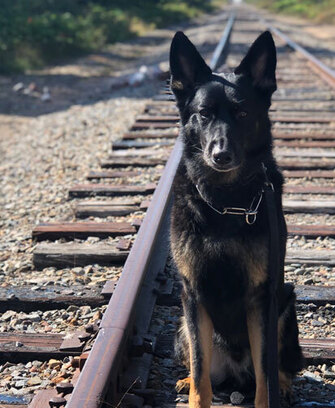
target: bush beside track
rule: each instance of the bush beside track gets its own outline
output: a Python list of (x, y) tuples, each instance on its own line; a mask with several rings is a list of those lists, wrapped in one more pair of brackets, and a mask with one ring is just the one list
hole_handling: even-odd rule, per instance
[(46, 64), (53, 63), (70, 56), (74, 56), (101, 49), (105, 45), (135, 37), (149, 29), (158, 28), (196, 17), (202, 13), (214, 10), (216, 6), (224, 0), (118, 0), (36, 0), (22, 1), (2, 0), (0, 15), (0, 73), (21, 72), (27, 69), (41, 67)]
[(318, 23), (335, 23), (335, 4), (334, 0), (247, 0), (247, 3), (255, 4), (255, 5), (266, 8), (274, 12), (306, 17), (313, 20)]

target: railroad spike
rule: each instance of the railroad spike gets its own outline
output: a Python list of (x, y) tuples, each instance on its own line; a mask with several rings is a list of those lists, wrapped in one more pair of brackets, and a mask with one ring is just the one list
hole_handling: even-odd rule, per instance
[(133, 337), (132, 345), (131, 350), (131, 355), (134, 357), (139, 357), (143, 355), (145, 353), (152, 354), (154, 350), (153, 349), (153, 343), (151, 339), (145, 338), (141, 336), (138, 335)]
[(61, 397), (54, 397), (49, 400), (49, 404), (50, 408), (58, 408), (66, 405), (67, 401), (65, 398)]
[(78, 338), (79, 340), (84, 342), (85, 341), (89, 340), (91, 338), (91, 334), (88, 332), (84, 332), (86, 333), (82, 333), (78, 335)]
[(74, 389), (74, 385), (72, 383), (62, 382), (56, 385), (56, 389), (59, 394), (62, 394), (63, 397), (68, 394), (72, 393), (73, 389)]
[(86, 332), (93, 334), (97, 332), (99, 329), (98, 325), (96, 324), (88, 324), (85, 328)]

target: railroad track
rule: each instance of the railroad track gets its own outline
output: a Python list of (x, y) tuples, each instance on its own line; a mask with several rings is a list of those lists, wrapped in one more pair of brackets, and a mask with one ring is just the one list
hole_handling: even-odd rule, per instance
[[(38, 373), (38, 367), (32, 361), (42, 361), (54, 373), (53, 388), (39, 390), (31, 400), (25, 396), (0, 395), (0, 407), (43, 407), (95, 408), (103, 406), (132, 407), (150, 406), (165, 407), (186, 407), (185, 396), (175, 395), (173, 384), (182, 370), (172, 363), (173, 334), (178, 320), (180, 283), (169, 261), (168, 233), (172, 181), (181, 156), (181, 145), (178, 139), (178, 114), (168, 84), (147, 105), (144, 111), (121, 140), (114, 142), (112, 152), (96, 170), (87, 175), (87, 183), (73, 186), (69, 190), (69, 199), (76, 199), (75, 214), (77, 221), (43, 224), (34, 228), (32, 235), (36, 242), (33, 258), (36, 269), (53, 268), (55, 275), (58, 268), (70, 268), (78, 277), (78, 285), (74, 288), (61, 290), (51, 282), (42, 293), (23, 285), (19, 290), (0, 288), (0, 306), (9, 318), (21, 316), (23, 331), (6, 330), (0, 334), (0, 347), (2, 358), (1, 372), (5, 373), (12, 362), (26, 364)], [(287, 279), (296, 284), (300, 328), (303, 333), (301, 343), (309, 367), (295, 386), (300, 399), (297, 406), (304, 406), (304, 401), (319, 401), (325, 407), (334, 389), (335, 365), (335, 276), (331, 270), (335, 263), (334, 189), (335, 139), (335, 73), (299, 47), (274, 27), (270, 27), (275, 37), (278, 50), (278, 90), (274, 96), (271, 111), (276, 156), (286, 178), (284, 205), (290, 235), (286, 263)], [(250, 43), (268, 25), (256, 15), (251, 15), (241, 9), (228, 16), (225, 30), (211, 60), (211, 67), (229, 69), (237, 65)], [(67, 317), (69, 324), (59, 333), (41, 328), (45, 315), (55, 309)], [(97, 264), (110, 279), (101, 287), (98, 282), (90, 282), (89, 273), (92, 264)], [(29, 379), (30, 392), (39, 388), (42, 382), (37, 374)], [(307, 328), (310, 322), (321, 335), (317, 338)], [(311, 381), (310, 392), (299, 384)], [(226, 396), (218, 396), (218, 402), (224, 405)], [(313, 380), (322, 394), (315, 395)], [(318, 366), (327, 367), (319, 375)], [(28, 333), (24, 326), (36, 328)], [(164, 328), (157, 329), (157, 319)], [(163, 310), (163, 317), (156, 317)]]

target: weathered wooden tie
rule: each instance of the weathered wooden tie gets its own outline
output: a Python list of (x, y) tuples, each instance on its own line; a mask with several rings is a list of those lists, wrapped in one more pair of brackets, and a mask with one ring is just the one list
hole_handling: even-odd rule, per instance
[(282, 129), (273, 129), (272, 133), (275, 139), (284, 140), (292, 140), (296, 139), (307, 140), (313, 140), (318, 141), (323, 140), (334, 141), (335, 135), (335, 130), (331, 132), (327, 132), (323, 131), (318, 133), (316, 130), (308, 132), (298, 131), (289, 131)]
[(132, 195), (136, 195), (140, 194), (144, 195), (153, 193), (157, 184), (152, 183), (144, 185), (129, 185), (95, 184), (79, 184), (69, 189), (69, 197), (83, 197), (99, 195), (102, 196), (113, 196)]
[(150, 167), (160, 165), (164, 165), (166, 162), (168, 157), (124, 157), (126, 158), (120, 157), (113, 157), (108, 160), (103, 161), (101, 164), (101, 168), (123, 167), (127, 167), (131, 166), (138, 167)]
[(135, 177), (141, 174), (141, 171), (112, 171), (114, 170), (106, 171), (102, 171), (99, 170), (95, 171), (90, 171), (87, 177), (86, 177), (88, 180), (104, 178), (120, 178)]
[(102, 218), (110, 216), (125, 216), (135, 212), (141, 210), (140, 206), (133, 203), (129, 202), (129, 204), (115, 203), (100, 201), (85, 201), (83, 202), (77, 203), (75, 210), (75, 214), (77, 218), (99, 217)]
[(308, 213), (335, 214), (335, 201), (325, 201), (321, 200), (319, 201), (313, 200), (303, 201), (283, 199), (284, 213)]
[(316, 160), (310, 159), (306, 159), (302, 160), (301, 158), (297, 158), (296, 160), (288, 158), (280, 158), (276, 161), (282, 169), (285, 170), (335, 170), (335, 160), (329, 159)]
[(335, 286), (325, 286), (303, 285), (296, 285), (295, 290), (297, 298), (297, 303), (312, 303), (318, 306), (329, 304), (335, 304)]
[(284, 177), (291, 178), (304, 178), (308, 179), (323, 178), (335, 178), (335, 171), (321, 170), (310, 171), (308, 170), (283, 170), (283, 173)]
[(144, 139), (175, 139), (178, 135), (178, 129), (174, 130), (173, 129), (168, 132), (164, 131), (165, 132), (159, 131), (145, 131), (127, 132), (123, 135), (122, 140)]
[(112, 147), (113, 150), (128, 149), (135, 148), (142, 149), (151, 147), (155, 146), (159, 147), (172, 146), (173, 144), (173, 140), (165, 141), (140, 141), (124, 140), (120, 140), (122, 141), (113, 142)]
[(74, 267), (94, 264), (105, 265), (111, 265), (116, 263), (125, 262), (129, 252), (117, 249), (117, 244), (99, 243), (92, 244), (80, 243), (67, 243), (63, 244), (51, 243), (41, 243), (35, 248), (33, 256), (33, 261), (36, 268), (41, 269), (52, 266), (61, 268), (66, 267)]
[(76, 238), (84, 239), (90, 236), (96, 236), (102, 238), (112, 237), (137, 233), (136, 232), (136, 228), (130, 223), (124, 222), (105, 222), (101, 223), (89, 222), (65, 222), (61, 223), (48, 223), (39, 225), (34, 228), (31, 236), (38, 241), (45, 240), (53, 240), (61, 238), (66, 238), (72, 240)]
[(23, 312), (29, 312), (39, 310), (63, 309), (72, 305), (81, 306), (88, 306), (97, 307), (106, 304), (106, 299), (101, 295), (99, 286), (90, 287), (77, 284), (66, 288), (55, 285), (48, 285), (37, 289), (33, 285), (23, 284), (24, 285), (8, 288), (0, 288), (0, 312), (4, 312), (8, 310), (13, 310)]
[(335, 193), (335, 187), (326, 185), (325, 186), (313, 185), (306, 186), (304, 185), (285, 185), (284, 188), (284, 193), (299, 194), (315, 194), (334, 195)]
[(276, 147), (275, 152), (276, 157), (295, 157), (300, 158), (304, 157), (309, 158), (318, 158), (322, 159), (327, 158), (335, 158), (335, 150), (315, 149), (299, 148), (295, 149), (285, 150), (281, 148), (277, 148)]
[(329, 237), (335, 237), (335, 226), (323, 225), (294, 225), (288, 224), (288, 233), (291, 235), (304, 236), (309, 238), (324, 237), (328, 236)]
[(286, 263), (298, 263), (312, 265), (328, 265), (332, 266), (335, 265), (335, 250), (326, 250), (304, 249), (288, 249), (286, 255), (285, 259)]
[[(46, 334), (34, 333), (0, 333), (0, 352), (3, 357), (9, 358), (13, 361), (17, 361), (21, 362), (28, 360), (51, 358), (53, 357), (58, 359), (63, 358), (70, 353), (66, 350), (62, 350), (62, 345), (64, 340), (65, 334), (51, 333)], [(71, 354), (76, 355), (80, 354), (80, 350), (72, 350)]]

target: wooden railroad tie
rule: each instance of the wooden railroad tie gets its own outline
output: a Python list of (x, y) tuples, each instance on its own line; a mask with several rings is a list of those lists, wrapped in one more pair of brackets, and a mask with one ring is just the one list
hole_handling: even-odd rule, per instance
[(324, 237), (328, 236), (329, 237), (335, 237), (335, 226), (325, 225), (296, 225), (288, 224), (287, 226), (288, 230), (288, 234), (291, 235), (304, 236), (309, 238)]
[(156, 187), (156, 184), (152, 183), (151, 184), (141, 185), (128, 185), (120, 184), (122, 185), (102, 184), (79, 184), (72, 187), (69, 191), (69, 197), (84, 197), (96, 195), (109, 196), (135, 195), (143, 194), (144, 195), (153, 193)]
[[(302, 148), (296, 149), (285, 150), (281, 148), (277, 148), (276, 150), (275, 148), (275, 153), (276, 157), (282, 157), (309, 158), (318, 158), (322, 159), (327, 158), (335, 158), (335, 150), (330, 151), (326, 149), (307, 149)], [(335, 161), (334, 164), (335, 166)]]
[(284, 198), (283, 203), (284, 213), (302, 213), (325, 214), (335, 214), (335, 201), (328, 201), (319, 200), (321, 201), (311, 200), (306, 201), (300, 200), (289, 200)]
[(153, 147), (164, 147), (168, 146), (168, 147), (172, 146), (174, 142), (173, 140), (165, 141), (142, 141), (124, 140), (120, 140), (122, 141), (117, 141), (112, 143), (112, 147), (113, 151), (118, 150), (125, 149), (129, 149), (133, 148), (142, 149)]
[[(152, 183), (141, 186), (139, 185), (126, 185), (122, 184), (118, 185), (108, 184), (79, 184), (69, 189), (69, 198), (81, 197), (100, 196), (107, 196), (114, 197), (126, 195), (137, 195), (139, 194), (144, 195), (151, 194), (155, 191), (156, 185)], [(283, 188), (285, 193), (298, 194), (316, 194), (333, 195), (335, 192), (335, 188), (331, 186), (306, 186), (296, 185), (287, 185)], [(333, 201), (328, 201), (324, 203), (315, 200), (311, 201), (300, 201), (300, 207), (304, 205), (306, 209), (312, 209), (314, 204), (316, 209), (317, 207), (324, 208), (325, 205), (332, 206)], [(294, 202), (298, 206), (299, 200), (290, 200), (288, 206), (294, 210)], [(104, 172), (103, 176), (107, 176), (106, 172)]]
[(153, 129), (171, 129), (176, 128), (179, 126), (177, 122), (176, 123), (170, 122), (144, 122), (138, 121), (140, 122), (135, 122), (130, 129), (130, 130), (134, 130)]
[(324, 131), (319, 133), (314, 130), (310, 132), (294, 131), (286, 131), (283, 129), (273, 129), (272, 134), (273, 132), (274, 139), (279, 141), (290, 140), (313, 140), (318, 142), (323, 141), (334, 141), (335, 133), (334, 131), (330, 132), (326, 132)]
[(334, 195), (335, 193), (335, 187), (331, 186), (327, 186), (311, 185), (307, 186), (301, 185), (285, 185), (284, 188), (284, 193), (299, 194), (315, 194)]
[[(32, 237), (38, 241), (45, 240), (53, 240), (62, 238), (66, 238), (72, 240), (77, 238), (84, 239), (90, 236), (95, 236), (103, 238), (132, 234), (136, 233), (138, 225), (125, 222), (102, 222), (98, 223), (92, 222), (72, 222), (66, 222), (62, 223), (49, 223), (39, 225), (33, 229)], [(316, 237), (335, 237), (335, 226), (325, 225), (292, 225), (288, 224), (288, 233), (291, 235), (297, 235), (315, 238)]]
[(178, 136), (179, 130), (180, 129), (177, 129), (173, 130), (168, 131), (170, 132), (154, 131), (147, 131), (127, 132), (123, 135), (122, 140), (126, 140), (143, 139), (174, 139)]
[(271, 114), (273, 115), (270, 115), (272, 122), (293, 123), (330, 123), (335, 122), (335, 118), (333, 117), (309, 117), (295, 116), (297, 117), (286, 115), (288, 116), (276, 114)]
[(65, 222), (61, 223), (51, 223), (41, 224), (33, 228), (32, 237), (38, 241), (45, 240), (53, 240), (61, 238), (75, 239), (76, 238), (84, 239), (90, 236), (94, 236), (102, 238), (112, 237), (124, 235), (135, 234), (137, 230), (131, 223), (125, 222), (105, 222), (101, 223), (89, 222), (78, 223), (72, 222)]
[(63, 358), (71, 353), (73, 355), (79, 355), (85, 343), (80, 339), (80, 335), (84, 333), (82, 332), (73, 333), (69, 335), (54, 333), (43, 334), (39, 333), (17, 333), (0, 333), (0, 354), (5, 353), (7, 356), (11, 354), (11, 360), (19, 361), (19, 362), (51, 357), (59, 359)]
[[(328, 304), (335, 304), (335, 286), (302, 285), (295, 285), (295, 290), (298, 303), (302, 303), (307, 304), (312, 303), (318, 306), (322, 306)], [(160, 291), (157, 301), (158, 304), (162, 306), (180, 306), (181, 304), (180, 289), (177, 288), (178, 284), (175, 285), (172, 280), (168, 280), (161, 286)], [(106, 291), (108, 291), (108, 287), (106, 287)]]
[(335, 178), (335, 171), (319, 170), (310, 171), (308, 170), (283, 170), (283, 173), (284, 177), (291, 178), (305, 178), (309, 179), (320, 178)]
[[(279, 112), (270, 112), (270, 118), (273, 122), (292, 123), (328, 123), (335, 122), (334, 116), (325, 116), (313, 115), (313, 117), (308, 116), (304, 116), (297, 114), (295, 116), (291, 114), (283, 114)], [(136, 126), (142, 124), (148, 125), (152, 125), (157, 124), (159, 128), (162, 123), (167, 126), (173, 124), (171, 125), (178, 124), (180, 119), (178, 115), (166, 115), (162, 116), (146, 115), (139, 115), (136, 120)]]
[(287, 141), (275, 139), (274, 144), (274, 146), (279, 147), (303, 148), (335, 148), (335, 141), (317, 141), (313, 140), (311, 141), (303, 139), (297, 140), (285, 140)]
[(81, 218), (96, 217), (104, 218), (110, 216), (125, 216), (141, 210), (141, 208), (139, 205), (131, 204), (130, 205), (114, 204), (109, 202), (99, 201), (86, 201), (77, 203), (75, 210), (75, 214), (77, 218)]
[(128, 255), (129, 251), (122, 250), (118, 249), (117, 244), (98, 243), (94, 244), (76, 243), (71, 242), (66, 244), (48, 243), (43, 243), (36, 246), (33, 256), (33, 261), (35, 268), (40, 269), (52, 266), (60, 268), (67, 267), (75, 267), (95, 264), (104, 265), (108, 265), (125, 262)]
[(124, 157), (115, 157), (111, 156), (109, 160), (106, 160), (101, 163), (101, 168), (122, 167), (127, 167), (131, 166), (138, 167), (149, 167), (159, 165), (164, 165), (169, 157), (128, 157), (122, 158)]
[[(101, 166), (102, 168), (125, 167), (133, 166), (136, 167), (149, 167), (159, 165), (164, 165), (168, 159), (168, 155), (161, 157), (154, 157), (150, 156), (146, 157), (115, 157), (111, 155), (108, 160), (102, 161)], [(315, 161), (313, 160), (306, 160), (286, 158), (281, 158), (277, 161), (280, 167), (285, 170), (291, 169), (310, 170), (317, 170), (321, 169), (334, 170), (335, 166), (335, 160), (327, 159)]]
[(66, 308), (72, 305), (97, 307), (106, 304), (106, 300), (102, 295), (101, 290), (99, 286), (89, 287), (77, 284), (66, 288), (55, 285), (50, 285), (36, 289), (33, 285), (24, 284), (21, 286), (6, 288), (0, 288), (0, 312), (2, 313), (11, 310), (27, 312), (38, 310), (45, 310)]
[(118, 158), (131, 158), (152, 157), (167, 157), (171, 149), (169, 146), (168, 148), (160, 149), (147, 148), (137, 149), (119, 149), (114, 151), (109, 155), (109, 159)]
[[(335, 170), (283, 170), (284, 176), (288, 178), (306, 178), (310, 179), (317, 178), (335, 178)], [(144, 171), (122, 171), (106, 170), (102, 171), (92, 171), (88, 174), (87, 179), (90, 180), (97, 179), (122, 178), (133, 177), (141, 175)], [(155, 169), (155, 174), (161, 174), (161, 169)]]
[[(142, 210), (146, 210), (150, 204), (150, 201), (143, 201), (140, 205), (139, 201), (133, 202), (128, 199), (126, 203), (109, 201), (88, 201), (78, 202), (75, 209), (76, 218), (98, 217), (103, 218), (110, 216), (124, 216)], [(306, 201), (302, 200), (296, 200), (284, 199), (283, 204), (285, 214), (286, 213), (303, 213), (326, 214), (335, 214), (335, 201), (323, 200), (319, 201), (315, 200), (310, 200)]]
[(335, 160), (328, 159), (318, 160), (309, 160), (307, 159), (301, 160), (301, 158), (294, 159), (288, 158), (281, 158), (277, 160), (278, 165), (284, 170), (334, 170), (335, 166)]
[(141, 174), (141, 172), (139, 171), (103, 171), (97, 170), (99, 171), (90, 171), (87, 177), (85, 177), (89, 180), (103, 178), (120, 178), (135, 177)]
[[(129, 240), (121, 240), (125, 243), (120, 246), (120, 241), (118, 244), (98, 243), (93, 244), (83, 243), (75, 243), (71, 242), (59, 244), (57, 243), (44, 243), (37, 245), (34, 251), (33, 260), (34, 264), (37, 269), (41, 269), (52, 266), (61, 268), (64, 267), (74, 267), (94, 264), (107, 265), (114, 263), (124, 262), (129, 254), (129, 249), (131, 245)], [(335, 251), (329, 250), (288, 250), (286, 258), (286, 263), (299, 263), (311, 265), (335, 265)]]

